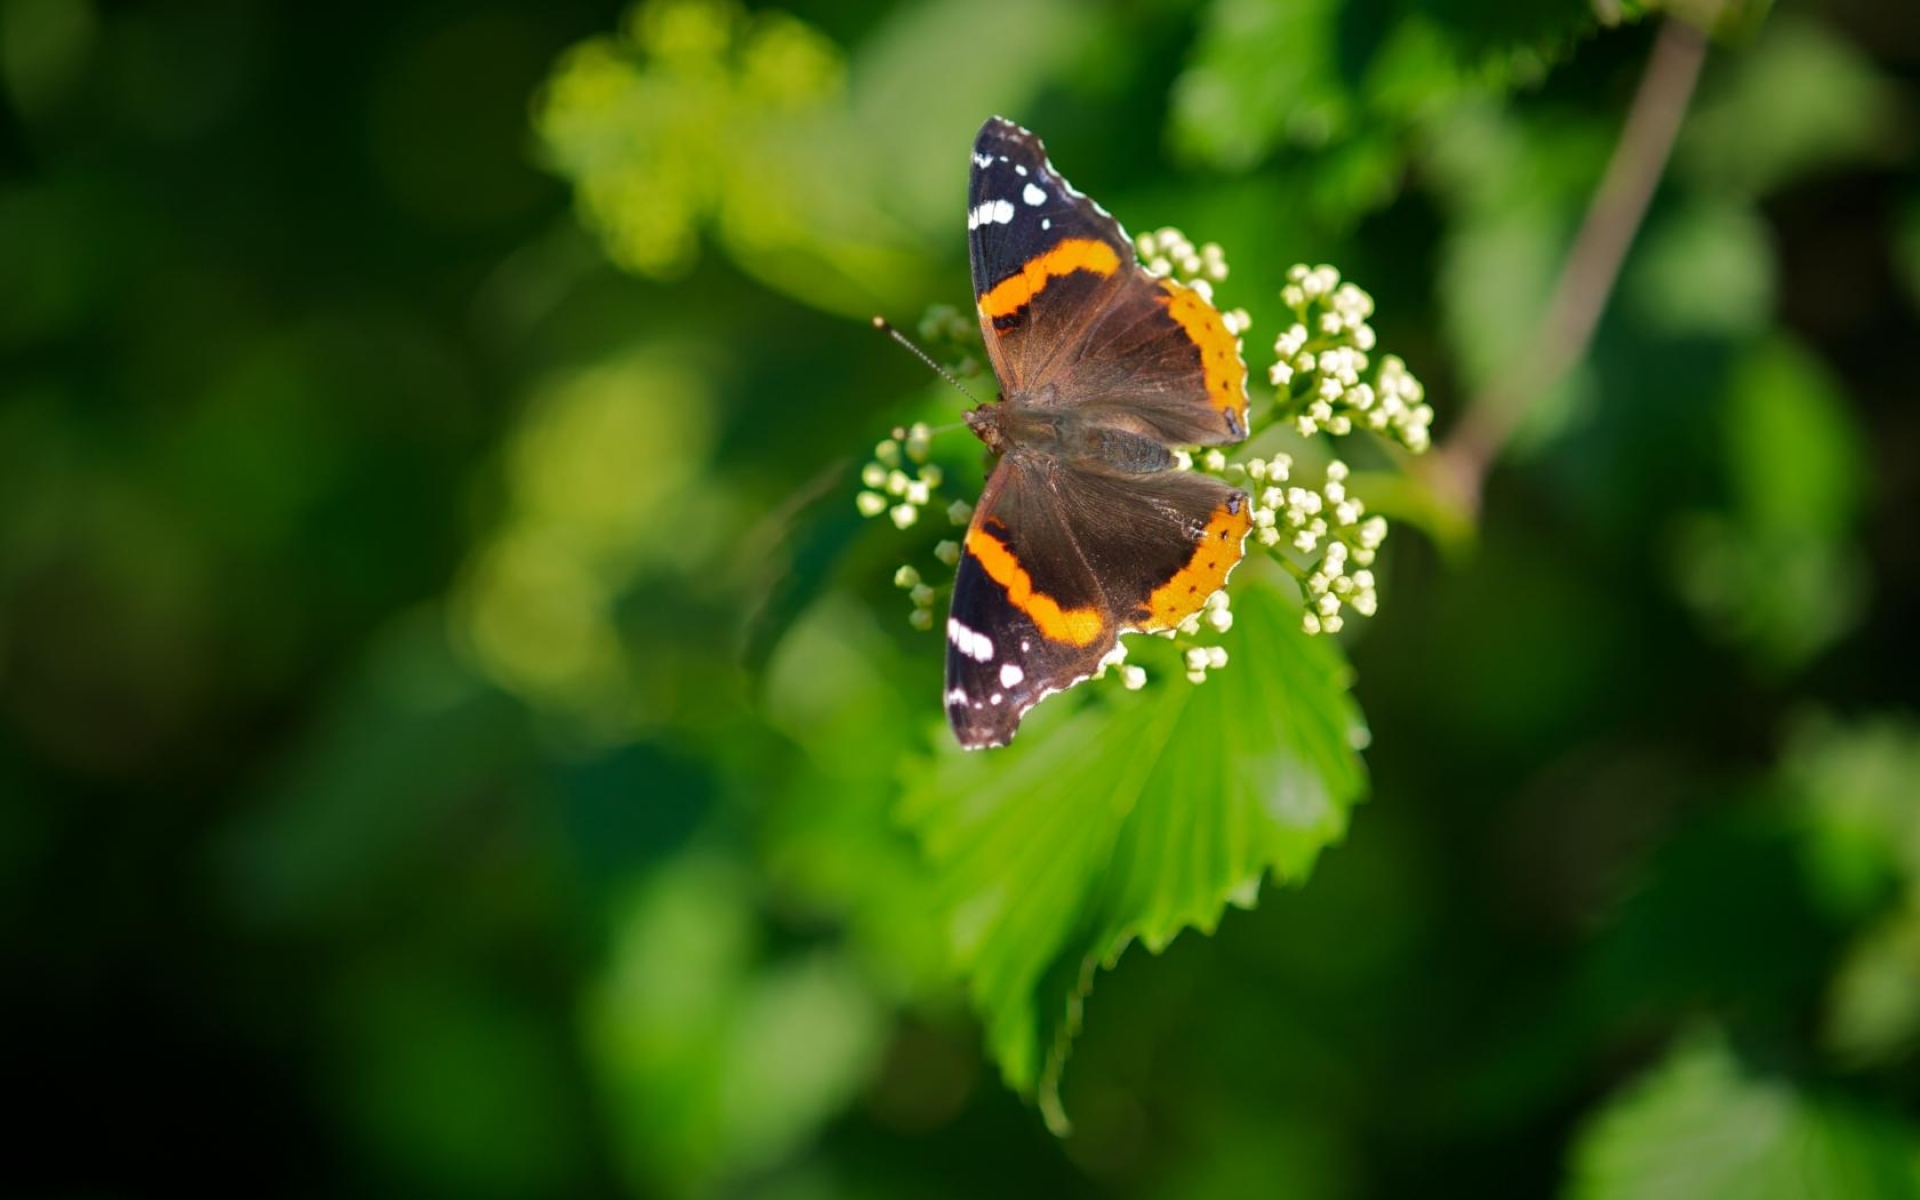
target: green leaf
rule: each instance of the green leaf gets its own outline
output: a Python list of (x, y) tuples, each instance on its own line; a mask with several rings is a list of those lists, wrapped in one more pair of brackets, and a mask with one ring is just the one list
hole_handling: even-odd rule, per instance
[(1010, 1086), (1037, 1096), (1050, 1125), (1065, 1129), (1057, 1087), (1093, 976), (1137, 938), (1157, 953), (1185, 928), (1212, 932), (1229, 902), (1250, 907), (1266, 873), (1287, 882), (1305, 879), (1321, 849), (1339, 839), (1366, 780), (1355, 748), (1366, 738), (1361, 716), (1347, 692), (1349, 671), (1335, 644), (1300, 632), (1297, 609), (1267, 586), (1241, 588), (1231, 631), (1222, 639), (1231, 661), (1198, 686), (1174, 678), (1137, 696), (1104, 687), (1098, 705), (1056, 700), (1036, 711), (1011, 748), (980, 754), (947, 753), (903, 802), (902, 813), (928, 853), (953, 955), (987, 1027), (989, 1046)]
[(1915, 1131), (1884, 1115), (1845, 1100), (1801, 1091), (1785, 1080), (1757, 1076), (1744, 1070), (1718, 1038), (1709, 1034), (1683, 1045), (1652, 1075), (1607, 1105), (1587, 1125), (1576, 1145), (1567, 1195), (1579, 1200), (1793, 1200), (1912, 1197), (1920, 1188)]

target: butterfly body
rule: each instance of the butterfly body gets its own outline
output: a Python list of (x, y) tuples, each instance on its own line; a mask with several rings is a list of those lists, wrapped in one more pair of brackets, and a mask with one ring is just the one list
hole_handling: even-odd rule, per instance
[(1167, 630), (1201, 609), (1240, 560), (1252, 521), (1248, 495), (1219, 480), (1178, 469), (1177, 445), (1230, 445), (1246, 437), (1246, 371), (1233, 333), (1201, 291), (1145, 272), (1117, 221), (1066, 182), (1051, 165), (1037, 137), (997, 117), (984, 125), (974, 145), (969, 214), (970, 247), (978, 317), (1003, 397), (966, 415), (969, 427), (997, 457), (963, 543), (948, 626), (946, 709), (958, 741), (968, 749), (1004, 745), (1035, 702), (1093, 675), (1122, 632)]

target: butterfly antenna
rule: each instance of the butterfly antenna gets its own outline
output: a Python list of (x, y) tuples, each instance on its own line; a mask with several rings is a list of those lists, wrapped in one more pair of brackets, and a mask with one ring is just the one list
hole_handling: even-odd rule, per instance
[(876, 315), (873, 319), (875, 329), (884, 333), (913, 354), (938, 375), (977, 405), (983, 403), (951, 373), (881, 316)]

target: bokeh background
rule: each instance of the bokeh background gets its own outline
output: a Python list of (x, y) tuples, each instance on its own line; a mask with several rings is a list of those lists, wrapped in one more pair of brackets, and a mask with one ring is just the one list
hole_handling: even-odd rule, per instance
[(1666, 18), (1637, 6), (1424, 0), (868, 0), (265, 4), (0, 0), (0, 859), (8, 1190), (19, 1195), (895, 1196), (1912, 1195), (1920, 1185), (1920, 383), (1920, 8), (1900, 0), (1801, 0), (1727, 16), (1589, 355), (1529, 406), (1474, 515), (1409, 487), (1382, 574), (1382, 613), (1343, 634), (1371, 731), (1369, 798), (1309, 879), (1101, 978), (1065, 1082), (1066, 1139), (1001, 1082), (927, 915), (919, 848), (892, 808), (939, 737), (939, 647), (890, 584), (902, 539), (854, 516), (851, 471), (895, 421), (959, 408), (864, 320), (967, 301), (963, 192), (971, 134), (994, 111), (1041, 131), (1062, 169), (1138, 231), (1168, 223), (1226, 247), (1261, 367), (1288, 264), (1329, 261), (1373, 291), (1382, 336), (1428, 384), (1440, 436), (1522, 359)]

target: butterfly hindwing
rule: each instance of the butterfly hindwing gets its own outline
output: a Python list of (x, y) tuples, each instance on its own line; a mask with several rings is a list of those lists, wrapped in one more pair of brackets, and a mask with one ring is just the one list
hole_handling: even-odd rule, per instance
[(1062, 400), (1088, 418), (1107, 418), (1122, 423), (1145, 423), (1166, 443), (1180, 445), (1228, 445), (1244, 440), (1248, 426), (1247, 375), (1237, 336), (1201, 293), (1180, 283), (1139, 272), (1112, 296), (1055, 374), (1037, 381), (1041, 387), (1051, 383)]
[(1252, 519), (1248, 495), (1214, 478), (1170, 471), (1149, 476), (1116, 476), (1100, 470), (1062, 465), (1045, 466), (1002, 459), (969, 528), (959, 564), (948, 625), (946, 708), (960, 744), (969, 749), (1006, 744), (1024, 713), (1042, 698), (1093, 675), (1121, 632), (1169, 629), (1199, 610), (1240, 560)]

